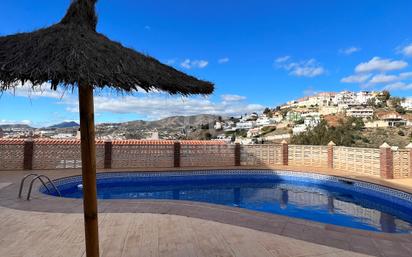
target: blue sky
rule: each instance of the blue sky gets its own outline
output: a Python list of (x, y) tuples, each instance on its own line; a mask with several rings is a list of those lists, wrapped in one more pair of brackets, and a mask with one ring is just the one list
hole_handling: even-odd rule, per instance
[[(216, 92), (208, 98), (200, 97), (182, 98), (156, 93), (123, 97), (104, 91), (95, 93), (96, 122), (115, 122), (139, 119), (153, 119), (173, 115), (208, 113), (231, 115), (258, 110), (266, 106), (275, 106), (289, 100), (319, 91), (362, 90), (374, 90), (389, 89), (393, 95), (410, 96), (412, 88), (412, 0), (369, 0), (257, 1), (210, 0), (206, 1), (99, 0), (97, 7), (99, 16), (98, 31), (127, 46), (150, 55), (183, 71), (216, 83)], [(64, 120), (78, 120), (76, 92), (50, 92), (45, 84), (43, 93), (35, 92), (28, 95), (26, 88), (18, 89), (14, 94), (4, 93), (0, 99), (0, 123), (25, 122), (35, 126), (49, 125)], [(69, 5), (70, 0), (2, 0), (0, 4), (2, 11), (0, 18), (0, 35), (29, 31), (48, 26), (59, 21)]]

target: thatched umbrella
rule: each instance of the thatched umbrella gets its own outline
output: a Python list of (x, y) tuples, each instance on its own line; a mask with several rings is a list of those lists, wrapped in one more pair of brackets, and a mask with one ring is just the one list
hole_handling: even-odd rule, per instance
[(199, 80), (161, 63), (155, 59), (124, 47), (119, 43), (111, 41), (103, 35), (96, 32), (97, 17), (95, 13), (95, 4), (98, 0), (73, 0), (64, 18), (58, 23), (48, 28), (32, 32), (0, 37), (0, 92), (29, 82), (35, 87), (48, 82), (55, 91), (58, 87), (78, 87), (80, 118), (82, 169), (84, 198), (84, 210), (86, 245), (87, 256), (98, 256), (99, 252), (98, 241), (98, 233), (96, 187), (95, 136), (94, 121), (93, 89), (106, 87), (125, 92), (159, 90), (174, 94), (188, 95), (193, 94), (209, 94), (213, 92), (213, 83)]

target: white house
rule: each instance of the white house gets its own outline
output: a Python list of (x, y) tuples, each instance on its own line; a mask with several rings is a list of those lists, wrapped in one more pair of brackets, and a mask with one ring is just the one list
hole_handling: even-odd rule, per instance
[(346, 110), (346, 116), (354, 117), (359, 118), (365, 119), (368, 118), (372, 118), (373, 116), (374, 111), (373, 108), (369, 107), (361, 106), (352, 106)]
[(52, 135), (51, 138), (56, 139), (68, 139), (76, 137), (73, 134), (69, 133), (58, 133), (60, 134)]
[(308, 127), (313, 127), (317, 126), (320, 122), (321, 121), (320, 116), (307, 116), (309, 117), (305, 117), (304, 121), (304, 125)]
[(253, 129), (249, 129), (247, 133), (247, 137), (250, 138), (256, 136), (258, 136), (259, 135), (261, 130), (259, 129), (261, 128), (251, 128)]
[(299, 125), (294, 125), (296, 126), (292, 128), (293, 134), (295, 135), (305, 132), (307, 130), (307, 126), (304, 124), (297, 124)]
[(387, 123), (389, 127), (398, 126), (403, 126), (407, 125), (407, 120), (402, 117), (402, 115), (401, 115), (396, 112), (388, 111), (390, 112), (382, 112), (377, 114), (378, 119)]
[(264, 126), (272, 124), (274, 122), (271, 119), (265, 116), (263, 116), (259, 117), (256, 121), (256, 125), (259, 126)]
[(220, 130), (224, 127), (223, 126), (222, 122), (217, 121), (214, 126), (214, 129), (219, 130)]
[(404, 100), (401, 104), (401, 106), (404, 108), (409, 111), (411, 111), (412, 109), (412, 98), (406, 98), (405, 101)]
[(236, 129), (249, 129), (254, 127), (255, 126), (255, 122), (251, 121), (244, 121), (242, 122), (238, 122), (236, 125)]
[(346, 91), (342, 91), (337, 94), (333, 100), (334, 105), (343, 106), (355, 105), (357, 104), (356, 95), (354, 92)]
[(367, 91), (356, 92), (356, 98), (357, 104), (362, 105), (366, 105), (369, 100), (375, 98), (375, 96), (371, 93)]

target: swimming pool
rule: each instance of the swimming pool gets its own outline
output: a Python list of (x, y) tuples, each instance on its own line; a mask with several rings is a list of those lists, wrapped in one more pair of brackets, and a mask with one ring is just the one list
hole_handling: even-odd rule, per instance
[[(99, 173), (97, 177), (98, 199), (161, 199), (194, 201), (211, 203), (282, 215), (359, 229), (392, 233), (412, 233), (412, 195), (401, 191), (365, 182), (318, 174), (286, 171), (262, 170), (211, 170), (207, 171), (161, 172)], [(63, 197), (74, 198), (82, 198), (81, 176), (76, 176), (55, 180), (56, 184)], [(42, 186), (40, 192), (55, 195), (55, 192), (48, 193)]]

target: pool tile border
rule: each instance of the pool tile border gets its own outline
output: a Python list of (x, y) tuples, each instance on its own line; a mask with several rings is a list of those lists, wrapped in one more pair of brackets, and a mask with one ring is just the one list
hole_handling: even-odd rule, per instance
[[(321, 181), (328, 181), (338, 183), (343, 181), (351, 185), (350, 188), (355, 191), (362, 193), (365, 189), (374, 193), (373, 195), (380, 198), (400, 204), (412, 209), (412, 194), (403, 191), (372, 183), (349, 178), (344, 178), (337, 176), (320, 174), (316, 173), (300, 172), (285, 170), (274, 170), (270, 169), (262, 170), (247, 170), (243, 169), (235, 170), (217, 170), (212, 169), (208, 170), (184, 171), (142, 172), (105, 172), (97, 173), (97, 178), (102, 180), (112, 178), (119, 178), (127, 180), (131, 178), (144, 178), (148, 179), (152, 178), (165, 177), (200, 176), (219, 175), (219, 176), (232, 175), (274, 175), (292, 180), (296, 180), (309, 179)], [(63, 186), (68, 183), (81, 183), (81, 176), (71, 176), (54, 180), (54, 183), (58, 186)], [(41, 185), (40, 190), (45, 193), (45, 188)]]

